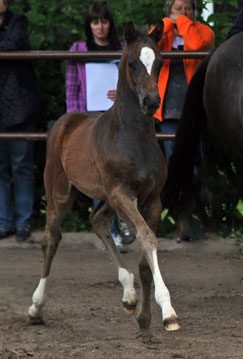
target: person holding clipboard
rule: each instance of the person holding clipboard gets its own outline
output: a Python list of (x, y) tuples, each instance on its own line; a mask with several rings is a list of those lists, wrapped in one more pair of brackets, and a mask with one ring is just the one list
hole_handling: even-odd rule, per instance
[[(104, 111), (111, 107), (115, 99), (116, 93), (116, 87), (118, 79), (118, 65), (114, 62), (107, 62), (103, 63), (97, 62), (84, 62), (68, 60), (66, 70), (66, 98), (67, 112)], [(115, 24), (114, 19), (110, 10), (105, 2), (94, 2), (89, 6), (85, 21), (85, 28), (86, 40), (77, 42), (72, 45), (70, 51), (108, 51), (121, 50), (124, 45), (119, 41)], [(118, 230), (114, 221), (111, 227), (111, 233), (118, 248), (121, 253), (126, 253), (127, 249), (124, 247), (123, 242), (127, 244), (131, 243), (135, 239), (134, 235), (120, 217), (118, 220), (120, 230)], [(98, 203), (94, 201), (95, 206)]]

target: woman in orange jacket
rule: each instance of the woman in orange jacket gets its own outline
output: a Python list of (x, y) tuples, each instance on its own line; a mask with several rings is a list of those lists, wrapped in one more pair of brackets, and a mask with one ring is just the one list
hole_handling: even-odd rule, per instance
[[(215, 37), (214, 33), (210, 27), (199, 22), (195, 21), (196, 4), (195, 0), (166, 0), (165, 9), (167, 17), (163, 18), (164, 26), (164, 33), (162, 38), (158, 45), (160, 51), (183, 50), (198, 51), (209, 50), (214, 47)], [(154, 117), (159, 121), (159, 127), (162, 132), (176, 132), (188, 84), (196, 70), (197, 66), (202, 61), (199, 59), (165, 59), (159, 77), (158, 84), (161, 101), (161, 105)], [(173, 141), (164, 141), (164, 147), (165, 155), (167, 162), (172, 152)]]
[[(196, 0), (166, 0), (165, 5), (165, 9), (167, 16), (163, 19), (164, 25), (164, 34), (158, 46), (160, 51), (180, 50), (191, 51), (205, 51), (210, 50), (214, 47), (215, 37), (214, 33), (210, 27), (199, 22), (195, 21), (196, 5)], [(201, 61), (200, 59), (165, 59), (159, 75), (158, 86), (161, 99), (161, 105), (155, 115), (156, 120), (161, 131), (169, 133), (176, 132), (178, 126), (186, 92), (189, 83), (198, 66)], [(197, 229), (190, 225), (189, 207), (194, 207), (193, 202), (189, 204), (188, 210), (180, 213), (178, 220), (178, 227), (176, 230), (175, 235), (178, 241), (183, 240), (191, 241), (202, 238)], [(164, 141), (164, 150), (167, 162), (172, 152), (173, 141)]]

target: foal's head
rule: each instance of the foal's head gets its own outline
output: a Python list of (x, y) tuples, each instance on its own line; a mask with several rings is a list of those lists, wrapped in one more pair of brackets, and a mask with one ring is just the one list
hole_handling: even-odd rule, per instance
[(125, 33), (125, 38), (127, 45), (122, 57), (120, 66), (125, 68), (126, 77), (130, 87), (137, 95), (141, 110), (147, 115), (153, 115), (160, 106), (160, 98), (157, 85), (159, 73), (163, 62), (162, 57), (157, 47), (157, 42), (161, 39), (163, 32), (163, 22), (161, 21), (148, 36), (147, 32), (142, 33), (136, 30), (131, 22), (126, 26)]

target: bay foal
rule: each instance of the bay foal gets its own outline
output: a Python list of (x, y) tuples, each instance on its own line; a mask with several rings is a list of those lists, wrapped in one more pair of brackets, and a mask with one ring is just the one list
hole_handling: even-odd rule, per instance
[(126, 312), (134, 314), (137, 301), (134, 286), (134, 275), (126, 268), (117, 250), (110, 232), (110, 224), (115, 212), (128, 224), (135, 234), (141, 250), (141, 257), (139, 261), (139, 271), (142, 289), (142, 296), (137, 318), (141, 331), (146, 334), (149, 330), (151, 320), (150, 303), (151, 282), (154, 281), (156, 301), (161, 308), (165, 330), (175, 330), (179, 328), (176, 314), (171, 304), (169, 292), (163, 281), (158, 264), (156, 230), (162, 210), (160, 194), (167, 177), (166, 165), (155, 135), (153, 116), (160, 104), (160, 99), (157, 87), (157, 80), (163, 59), (157, 49), (157, 43), (163, 34), (163, 22), (160, 22), (150, 36), (135, 29), (132, 23), (128, 24), (125, 31), (126, 47), (123, 53), (119, 67), (119, 79), (115, 103), (109, 110), (97, 118), (92, 118), (84, 113), (68, 113), (61, 117), (54, 126), (48, 138), (46, 164), (44, 177), (47, 199), (46, 231), (42, 245), (44, 257), (43, 272), (38, 286), (33, 295), (33, 303), (29, 309), (29, 316), (32, 322), (41, 322), (51, 264), (61, 238), (60, 223), (78, 191), (92, 198), (99, 199), (100, 203), (90, 215), (90, 221), (96, 233), (108, 250), (118, 271), (118, 278), (123, 287), (123, 304)]

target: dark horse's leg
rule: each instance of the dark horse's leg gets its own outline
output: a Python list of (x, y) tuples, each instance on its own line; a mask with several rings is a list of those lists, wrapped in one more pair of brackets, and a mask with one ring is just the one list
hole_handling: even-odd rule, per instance
[(123, 287), (123, 296), (122, 300), (125, 312), (129, 314), (134, 314), (136, 307), (136, 293), (134, 287), (134, 275), (126, 269), (124, 265), (119, 252), (115, 244), (110, 231), (110, 224), (114, 215), (114, 212), (111, 208), (107, 202), (101, 201), (94, 209), (90, 216), (90, 222), (99, 238), (100, 238), (108, 250), (117, 268), (118, 272), (118, 278)]
[(30, 319), (33, 324), (42, 322), (42, 309), (45, 303), (48, 278), (50, 272), (51, 264), (58, 247), (61, 237), (60, 225), (68, 209), (73, 202), (76, 193), (77, 193), (75, 189), (70, 187), (63, 169), (60, 163), (59, 164), (57, 159), (55, 165), (55, 171), (54, 166), (51, 161), (47, 161), (45, 172), (45, 185), (47, 197), (47, 203), (46, 226), (44, 237), (42, 244), (42, 249), (44, 258), (43, 269), (39, 284), (34, 293), (32, 299), (32, 305), (29, 309), (29, 315)]
[[(166, 330), (175, 330), (179, 329), (179, 325), (177, 321), (177, 316), (171, 304), (170, 295), (161, 275), (158, 263), (157, 252), (157, 241), (155, 233), (158, 221), (162, 208), (159, 196), (153, 195), (146, 205), (147, 213), (143, 212), (143, 217), (140, 213), (137, 207), (137, 200), (129, 197), (120, 190), (116, 188), (113, 193), (110, 201), (117, 212), (125, 221), (128, 224), (135, 234), (140, 246), (142, 254), (139, 265), (139, 270), (142, 287), (142, 300), (140, 310), (137, 317), (140, 328), (143, 332), (147, 332), (149, 328), (151, 319), (150, 304), (150, 295), (151, 281), (153, 277), (155, 288), (155, 299), (157, 303), (161, 308), (163, 321)], [(145, 217), (148, 223), (144, 220)]]

